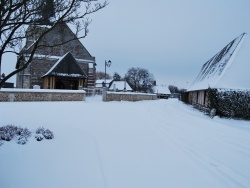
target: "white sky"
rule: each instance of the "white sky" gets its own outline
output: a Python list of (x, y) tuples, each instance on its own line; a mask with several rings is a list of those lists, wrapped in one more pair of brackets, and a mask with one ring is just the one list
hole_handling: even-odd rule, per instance
[(209, 59), (223, 48), (229, 42), (244, 32), (249, 34), (250, 28), (250, 1), (248, 0), (201, 0), (158, 0), (157, 2), (146, 0), (129, 0), (125, 1), (109, 0), (110, 4), (104, 9), (91, 16), (93, 21), (90, 27), (90, 32), (87, 38), (82, 41), (92, 55), (96, 57), (98, 71), (104, 71), (104, 61), (110, 59), (112, 62), (111, 68), (107, 68), (107, 72), (111, 74), (117, 72), (123, 76), (130, 67), (140, 67), (148, 69), (154, 76), (158, 84), (174, 84), (178, 86), (184, 86), (193, 81), (198, 74), (203, 64)]
[[(122, 77), (130, 67), (140, 67), (148, 69), (154, 76), (158, 84), (172, 84), (185, 87), (189, 83), (193, 81), (198, 74), (203, 64), (225, 46), (229, 42), (244, 32), (249, 34), (250, 28), (250, 0), (188, 0), (158, 0), (157, 2), (146, 0), (129, 0), (123, 1), (109, 0), (109, 5), (100, 11), (90, 16), (92, 22), (89, 28), (89, 35), (82, 41), (84, 45), (92, 55), (96, 57), (98, 71), (104, 71), (104, 64), (105, 60), (112, 60), (111, 68), (107, 68), (107, 72), (111, 74), (118, 72)], [(2, 68), (3, 72), (7, 72), (12, 68), (16, 60), (15, 58), (7, 58)]]

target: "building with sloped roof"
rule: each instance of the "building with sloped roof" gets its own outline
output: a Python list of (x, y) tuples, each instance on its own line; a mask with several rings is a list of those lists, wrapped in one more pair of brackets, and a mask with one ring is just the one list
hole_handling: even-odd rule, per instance
[(164, 99), (170, 98), (168, 97), (172, 94), (171, 93), (168, 87), (169, 86), (163, 85), (156, 85), (158, 86), (154, 86), (153, 89), (154, 92), (157, 96), (157, 98), (166, 98)]
[(100, 79), (102, 80), (96, 80), (95, 84), (95, 88), (103, 88), (104, 87), (109, 88), (111, 85), (113, 81), (113, 79), (106, 79), (106, 83), (105, 84), (105, 79)]
[(210, 59), (203, 65), (201, 70), (197, 77), (188, 89), (187, 94), (188, 103), (199, 106), (208, 107), (209, 103), (208, 96), (208, 88), (217, 89), (250, 89), (250, 76), (249, 72), (250, 58), (250, 42), (249, 38), (245, 32), (238, 37), (233, 40), (228, 44), (220, 51)]
[[(92, 56), (70, 29), (66, 23), (62, 22), (44, 36), (39, 44), (41, 46), (36, 51), (33, 59), (29, 66), (24, 70), (18, 73), (16, 79), (16, 84), (17, 88), (32, 88), (34, 85), (39, 86), (43, 89), (69, 89), (90, 88), (94, 88), (95, 84), (95, 77), (96, 67), (95, 57)], [(24, 58), (28, 57), (39, 35), (43, 31), (47, 29), (46, 26), (39, 25), (41, 26), (29, 26), (26, 32), (26, 43), (22, 51), (23, 56)]]
[(109, 88), (110, 91), (133, 91), (133, 90), (130, 86), (126, 81), (113, 81), (110, 87)]

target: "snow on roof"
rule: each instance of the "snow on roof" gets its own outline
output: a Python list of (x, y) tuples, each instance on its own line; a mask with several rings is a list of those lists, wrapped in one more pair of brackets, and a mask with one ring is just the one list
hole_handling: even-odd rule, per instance
[(170, 91), (167, 86), (162, 85), (158, 85), (153, 87), (154, 93), (169, 94), (171, 94)]
[[(105, 82), (105, 80), (103, 79), (99, 80), (96, 80), (96, 84), (103, 84), (101, 83)], [(108, 84), (114, 80), (110, 79), (106, 79), (106, 81), (107, 85)]]
[(63, 59), (67, 56), (65, 55), (67, 55), (71, 52), (69, 52), (67, 53), (58, 59), (56, 63), (52, 66), (50, 70), (41, 77), (43, 77), (47, 76), (50, 72), (52, 72), (55, 68), (62, 60)]
[[(128, 91), (132, 91), (132, 89), (126, 81), (120, 81), (113, 81), (112, 85), (110, 86), (110, 90), (124, 90), (124, 87), (126, 87), (127, 92)], [(125, 83), (125, 82), (126, 82), (126, 86)]]
[[(57, 61), (51, 68), (47, 73), (42, 76), (43, 77), (50, 75), (65, 77), (85, 78), (87, 77), (83, 71), (82, 70), (77, 63), (75, 59), (71, 53), (72, 52), (67, 52), (66, 54), (57, 60)], [(66, 65), (66, 69), (65, 67)]]
[[(56, 59), (60, 59), (63, 57), (61, 56), (51, 55), (39, 54), (35, 53), (33, 57), (34, 58), (38, 58), (42, 59), (45, 58)], [(87, 63), (91, 64), (95, 63), (95, 60), (84, 59), (76, 58), (74, 59), (80, 63)], [(27, 55), (31, 55), (29, 54), (24, 54)]]
[(207, 87), (216, 88), (244, 89), (250, 88), (250, 84), (249, 79), (250, 78), (247, 67), (249, 67), (250, 55), (249, 50), (250, 52), (250, 42), (245, 32), (228, 44), (218, 53), (204, 64), (199, 74), (193, 83), (187, 91), (202, 90), (209, 88)]
[[(105, 82), (104, 78), (103, 80), (96, 80), (95, 87), (97, 88), (101, 88), (105, 85), (103, 85)], [(106, 82), (105, 87), (107, 87), (107, 89), (110, 85), (110, 83), (114, 80), (110, 79), (106, 79)]]

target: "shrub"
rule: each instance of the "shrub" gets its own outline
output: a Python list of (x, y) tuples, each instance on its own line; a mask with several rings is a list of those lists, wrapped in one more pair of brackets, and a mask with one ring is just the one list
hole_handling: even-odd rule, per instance
[[(3, 145), (4, 142), (2, 141), (10, 141), (14, 138), (16, 138), (18, 144), (24, 145), (25, 144), (28, 142), (28, 138), (31, 137), (32, 133), (26, 128), (17, 127), (13, 125), (8, 125), (6, 126), (0, 127), (0, 146)], [(43, 140), (44, 138), (49, 139), (53, 139), (54, 137), (53, 132), (48, 129), (45, 130), (43, 127), (40, 127), (36, 130), (36, 134), (39, 134), (35, 136), (36, 140), (39, 141)]]
[(218, 115), (231, 118), (250, 119), (250, 91), (242, 90), (233, 90), (217, 89), (213, 89), (209, 88), (208, 91), (208, 96), (210, 103), (210, 107), (216, 109)]
[(6, 126), (0, 127), (0, 129), (1, 139), (7, 141), (11, 141), (15, 135), (17, 130), (17, 127), (16, 127), (12, 125), (8, 125)]
[(43, 136), (39, 135), (36, 135), (35, 137), (37, 141), (39, 141), (43, 140)]
[(18, 139), (17, 143), (22, 145), (26, 144), (28, 140), (26, 138), (22, 137), (18, 138)]
[(18, 139), (17, 143), (19, 144), (23, 144), (22, 145), (26, 144), (26, 142), (27, 142), (29, 137), (31, 136), (31, 132), (26, 128), (22, 129), (24, 128), (19, 128), (17, 133), (18, 137), (17, 135)]
[(40, 134), (42, 135), (37, 135), (35, 138), (38, 140), (36, 141), (40, 141), (44, 138), (43, 137), (47, 139), (53, 139), (54, 137), (53, 132), (48, 129), (45, 130), (43, 127), (39, 127), (36, 131), (36, 134)]
[(43, 133), (42, 135), (47, 139), (53, 139), (54, 137), (53, 133), (48, 129), (46, 129)]
[(46, 130), (42, 127), (40, 127), (36, 130), (36, 134), (43, 134), (45, 131)]

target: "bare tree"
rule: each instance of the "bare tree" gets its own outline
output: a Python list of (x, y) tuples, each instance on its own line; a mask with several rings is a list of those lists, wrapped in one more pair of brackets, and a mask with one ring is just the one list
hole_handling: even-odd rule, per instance
[(171, 93), (180, 93), (180, 91), (177, 86), (171, 85), (169, 85), (168, 88), (169, 89)]
[[(105, 79), (105, 72), (99, 71), (98, 71), (96, 73), (96, 78), (102, 80), (100, 79)], [(111, 78), (110, 74), (106, 73), (106, 79), (111, 79)]]
[[(0, 89), (7, 80), (14, 75), (28, 67), (32, 60), (35, 53), (39, 48), (47, 46), (50, 47), (61, 45), (70, 41), (86, 37), (88, 33), (88, 27), (91, 22), (87, 17), (87, 16), (100, 10), (108, 5), (107, 0), (89, 0), (14, 0), (0, 0), (0, 41), (0, 76), (1, 74), (1, 66), (3, 57), (8, 53), (15, 53), (19, 58), (16, 68), (17, 69), (4, 77), (0, 82)], [(43, 40), (50, 31), (62, 22), (73, 25), (75, 29), (76, 38), (60, 41), (56, 44), (46, 43)], [(25, 49), (20, 50), (27, 35), (35, 37), (35, 41), (32, 45), (32, 48), (24, 58)], [(38, 27), (42, 25), (46, 27)], [(29, 27), (28, 31), (25, 30)]]
[(121, 81), (122, 78), (121, 77), (116, 71), (113, 75), (113, 80), (116, 81)]
[(138, 68), (131, 67), (127, 72), (125, 76), (126, 81), (128, 82), (133, 89), (133, 90), (138, 91), (143, 91), (145, 92), (151, 89), (154, 84), (154, 76), (148, 72), (148, 70), (142, 68), (136, 67)]

